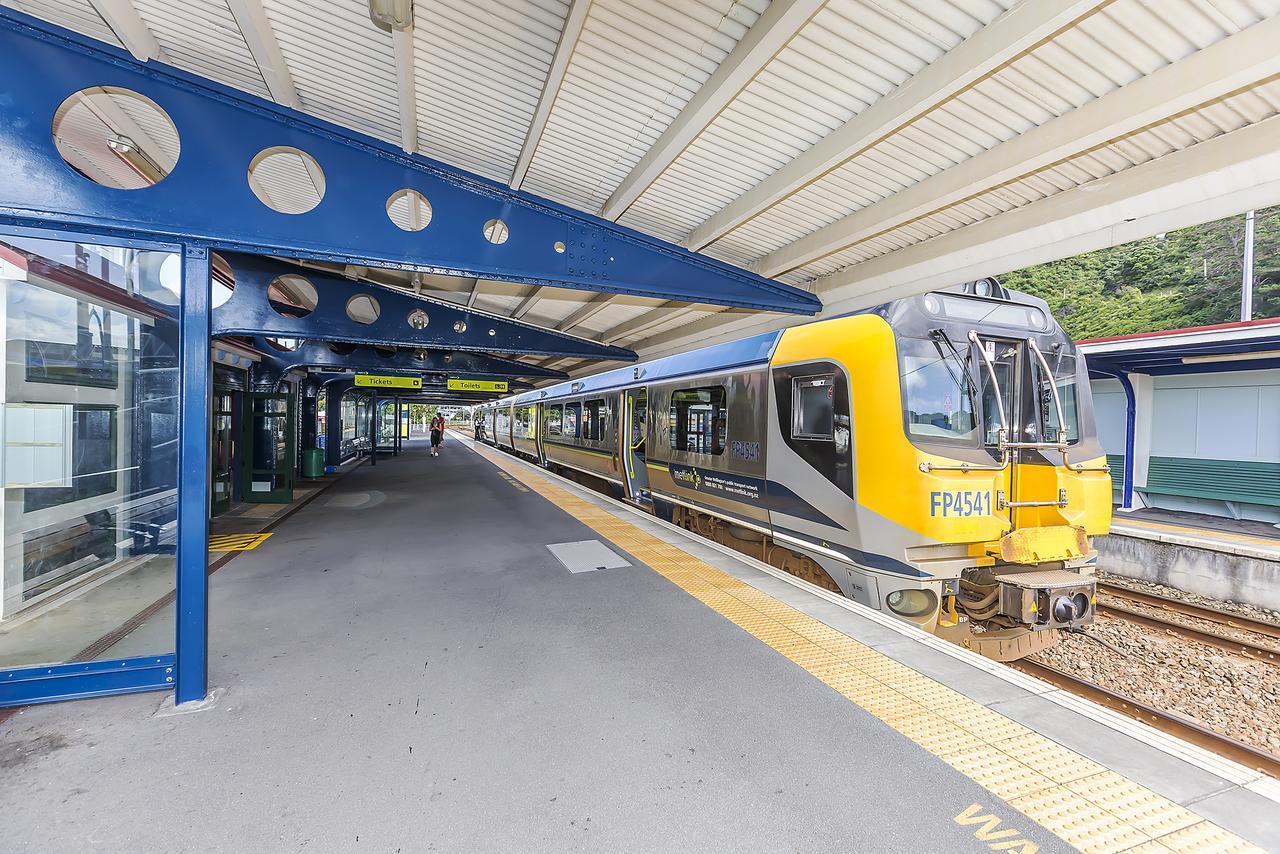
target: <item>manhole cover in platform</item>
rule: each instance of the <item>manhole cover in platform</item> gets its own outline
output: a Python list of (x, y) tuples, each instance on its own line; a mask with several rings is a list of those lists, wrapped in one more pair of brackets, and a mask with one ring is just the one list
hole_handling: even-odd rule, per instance
[(618, 555), (599, 540), (551, 544), (546, 546), (558, 560), (572, 573), (580, 573), (603, 569), (627, 567), (631, 565), (628, 561)]

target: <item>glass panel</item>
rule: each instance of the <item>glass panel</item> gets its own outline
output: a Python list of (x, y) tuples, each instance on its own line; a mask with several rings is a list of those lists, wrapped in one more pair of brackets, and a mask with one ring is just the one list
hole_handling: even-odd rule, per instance
[(832, 374), (827, 376), (796, 378), (793, 382), (793, 438), (832, 439), (834, 430), (834, 387)]
[(1060, 427), (1057, 410), (1050, 387), (1042, 375), (1042, 369), (1036, 365), (1039, 394), (1040, 418), (1044, 428), (1043, 441), (1057, 441), (1059, 429), (1065, 429), (1069, 443), (1076, 443), (1079, 438), (1076, 383), (1076, 359), (1073, 355), (1046, 353), (1046, 358), (1054, 375), (1054, 383), (1057, 387), (1066, 423), (1064, 428)]
[(278, 470), (284, 468), (287, 463), (287, 431), (288, 419), (284, 416), (268, 416), (254, 415), (255, 438), (252, 444), (253, 457), (252, 464), (253, 470)]
[(563, 435), (575, 438), (579, 436), (579, 427), (581, 408), (580, 404), (574, 403), (565, 405), (564, 410)]
[(694, 389), (679, 390), (672, 393), (670, 412), (671, 447), (675, 450), (704, 454), (718, 455), (723, 452), (725, 445), (727, 422), (725, 410), (725, 389), (720, 386)]
[[(170, 253), (0, 236), (0, 302), (5, 311), (3, 394), (3, 562), (0, 574), (0, 669), (173, 652), (173, 607), (162, 603), (174, 589), (177, 488), (178, 329), (174, 288), (181, 288), (181, 276), (160, 276), (181, 262)], [(214, 466), (228, 459), (229, 449), (214, 441)], [(214, 421), (215, 438), (230, 432), (229, 418)], [(120, 631), (132, 618), (149, 613), (130, 633)]]
[(546, 434), (556, 436), (561, 435), (562, 407), (557, 405), (553, 407), (547, 407), (545, 410), (546, 430)]
[(974, 443), (978, 435), (970, 389), (970, 367), (966, 358), (960, 355), (964, 350), (954, 351), (941, 341), (903, 338), (900, 343), (902, 382), (907, 430), (913, 436)]

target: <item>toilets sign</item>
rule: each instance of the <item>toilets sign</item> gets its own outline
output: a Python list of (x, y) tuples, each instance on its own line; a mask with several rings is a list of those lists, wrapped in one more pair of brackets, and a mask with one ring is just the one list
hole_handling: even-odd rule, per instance
[(447, 390), (493, 392), (506, 392), (510, 389), (508, 381), (476, 380), (453, 378), (447, 378)]

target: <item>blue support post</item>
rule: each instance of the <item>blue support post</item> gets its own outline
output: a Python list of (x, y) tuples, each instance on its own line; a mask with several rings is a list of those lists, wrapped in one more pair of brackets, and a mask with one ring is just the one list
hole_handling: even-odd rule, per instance
[(1090, 362), (1088, 366), (1091, 372), (1114, 378), (1119, 381), (1126, 396), (1125, 451), (1122, 485), (1122, 510), (1134, 510), (1134, 486), (1133, 482), (1134, 460), (1136, 445), (1136, 395), (1127, 371), (1110, 365)]
[(208, 438), (211, 385), (210, 346), (210, 257), (206, 245), (186, 245), (182, 258), (183, 280), (180, 323), (181, 331), (180, 348), (178, 524), (176, 558), (176, 704), (204, 699), (207, 692), (208, 581), (207, 564), (208, 528)]

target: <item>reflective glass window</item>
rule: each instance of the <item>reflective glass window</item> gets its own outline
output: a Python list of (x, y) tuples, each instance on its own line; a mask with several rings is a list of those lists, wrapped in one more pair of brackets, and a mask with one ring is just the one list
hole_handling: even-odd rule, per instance
[[(170, 252), (0, 236), (0, 295), (5, 311), (2, 438), (3, 536), (4, 559), (0, 567), (0, 669), (170, 653), (174, 647), (173, 609), (164, 603), (174, 590), (178, 465), (178, 327), (172, 281), (160, 284), (161, 265), (181, 264)], [(129, 631), (121, 631), (138, 614), (149, 614)]]
[(726, 393), (723, 386), (676, 390), (672, 394), (669, 416), (670, 424), (670, 443), (673, 450), (712, 455), (722, 454), (726, 443), (727, 419), (725, 405)]

